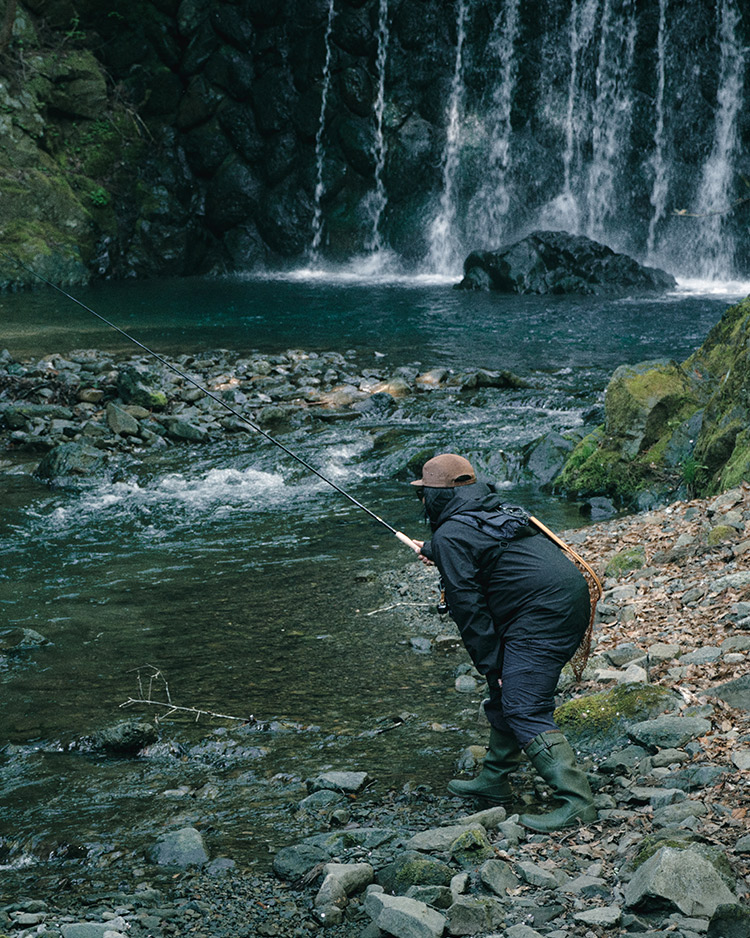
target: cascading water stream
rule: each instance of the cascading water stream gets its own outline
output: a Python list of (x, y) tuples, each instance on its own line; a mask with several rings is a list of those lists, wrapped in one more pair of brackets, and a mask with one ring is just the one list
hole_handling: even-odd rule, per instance
[(626, 0), (622, 3), (619, 19), (615, 20), (613, 12), (613, 0), (604, 0), (600, 29), (599, 55), (596, 72), (596, 87), (592, 113), (592, 154), (586, 189), (588, 206), (586, 234), (596, 240), (618, 239), (611, 222), (619, 214), (617, 178), (622, 169), (623, 142), (629, 138), (633, 103), (631, 78), (637, 29), (634, 0)]
[(647, 263), (653, 264), (657, 229), (666, 213), (667, 198), (669, 189), (668, 168), (666, 153), (667, 142), (666, 138), (664, 104), (666, 84), (666, 61), (668, 0), (659, 0), (659, 19), (657, 41), (657, 85), (654, 109), (655, 114), (654, 149), (647, 163), (647, 167), (653, 175), (653, 179), (649, 201), (653, 209), (649, 223), (646, 250)]
[(329, 0), (325, 37), (325, 55), (319, 121), (315, 141), (316, 182), (314, 194), (314, 212), (312, 226), (313, 235), (310, 251), (310, 259), (314, 266), (319, 264), (323, 230), (322, 201), (325, 190), (323, 175), (325, 154), (324, 138), (327, 106), (330, 89), (331, 73), (331, 58), (332, 54), (331, 39), (334, 16), (334, 10), (335, 0)]
[(464, 92), (463, 79), (463, 49), (465, 38), (465, 24), (468, 0), (457, 0), (457, 36), (455, 62), (448, 105), (446, 111), (446, 139), (443, 157), (443, 183), (439, 211), (430, 228), (428, 266), (432, 272), (443, 274), (455, 266), (458, 254), (458, 240), (455, 229), (456, 211), (454, 188), (457, 171), (459, 167), (461, 119)]
[(511, 163), (511, 146), (512, 136), (511, 113), (512, 101), (517, 79), (517, 63), (515, 46), (519, 30), (519, 0), (506, 0), (503, 9), (498, 15), (493, 25), (489, 49), (493, 54), (493, 65), (498, 64), (497, 71), (489, 72), (498, 76), (491, 100), (492, 111), (488, 120), (490, 136), (486, 179), (473, 199), (469, 215), (476, 220), (472, 234), (477, 245), (491, 249), (501, 243), (508, 224), (508, 212), (511, 201), (507, 176)]
[(712, 152), (704, 166), (697, 203), (699, 228), (696, 254), (702, 276), (712, 279), (732, 277), (734, 268), (734, 252), (731, 240), (724, 235), (727, 216), (731, 209), (732, 201), (731, 189), (734, 175), (733, 162), (738, 147), (737, 124), (743, 101), (743, 82), (745, 63), (745, 52), (739, 40), (737, 30), (741, 17), (736, 0), (722, 0), (719, 7), (718, 40), (720, 51), (719, 81)]
[(385, 86), (387, 55), (389, 37), (388, 32), (388, 0), (379, 0), (379, 13), (377, 37), (377, 50), (376, 65), (378, 81), (376, 97), (374, 106), (375, 136), (373, 147), (373, 154), (375, 161), (375, 188), (368, 198), (368, 208), (372, 224), (370, 237), (366, 245), (367, 250), (377, 258), (382, 254), (384, 247), (380, 228), (381, 220), (387, 204), (387, 198), (383, 178), (385, 163), (385, 144), (383, 124), (385, 101)]
[(540, 224), (545, 227), (561, 227), (571, 232), (579, 232), (581, 225), (581, 209), (575, 183), (580, 173), (582, 148), (589, 135), (591, 123), (591, 107), (590, 96), (581, 89), (581, 77), (584, 72), (583, 61), (584, 55), (594, 38), (598, 18), (599, 0), (575, 0), (570, 12), (569, 41), (569, 61), (568, 90), (564, 122), (563, 177), (562, 191), (540, 212)]

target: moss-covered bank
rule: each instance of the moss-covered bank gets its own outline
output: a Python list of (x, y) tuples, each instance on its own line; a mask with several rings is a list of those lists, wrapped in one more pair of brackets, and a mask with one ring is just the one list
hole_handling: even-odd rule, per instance
[(660, 361), (619, 367), (612, 376), (605, 395), (605, 422), (576, 446), (555, 482), (556, 490), (575, 496), (608, 495), (624, 506), (643, 508), (678, 497), (709, 495), (734, 486), (750, 476), (750, 297), (728, 309), (698, 350), (684, 362)]

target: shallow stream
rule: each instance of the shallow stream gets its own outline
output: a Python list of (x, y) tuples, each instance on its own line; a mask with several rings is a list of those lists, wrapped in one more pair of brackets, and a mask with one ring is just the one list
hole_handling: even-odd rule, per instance
[[(408, 645), (413, 632), (398, 609), (367, 615), (395, 601), (386, 574), (414, 563), (407, 550), (371, 519), (262, 439), (179, 446), (131, 460), (117, 478), (76, 493), (47, 490), (30, 476), (38, 456), (0, 455), (0, 552), (0, 626), (36, 629), (50, 644), (7, 658), (0, 668), (0, 868), (33, 867), (49, 858), (100, 857), (102, 869), (142, 850), (164, 826), (202, 824), (215, 854), (261, 863), (271, 848), (293, 840), (289, 808), (304, 794), (298, 781), (327, 768), (367, 770), (381, 789), (423, 784), (443, 786), (461, 749), (478, 735), (469, 717), (479, 699), (456, 694), (452, 682), (466, 655), (419, 655)], [(283, 441), (394, 526), (419, 539), (427, 534), (403, 468), (421, 450), (466, 452), (499, 478), (522, 446), (551, 429), (573, 429), (601, 402), (608, 377), (619, 364), (663, 357), (683, 359), (696, 348), (736, 294), (685, 290), (658, 299), (524, 298), (459, 293), (444, 283), (232, 278), (98, 285), (75, 295), (161, 354), (185, 354), (220, 348), (249, 352), (349, 350), (357, 367), (389, 371), (398, 366), (507, 369), (529, 381), (530, 389), (417, 394), (387, 418), (308, 425), (284, 434)], [(0, 345), (17, 358), (91, 347), (130, 354), (128, 341), (59, 294), (41, 291), (0, 297)], [(129, 715), (153, 719), (159, 707), (120, 708), (155, 668), (163, 675), (153, 685), (154, 698), (164, 699), (166, 678), (173, 703), (263, 721), (266, 729), (207, 718), (177, 718), (162, 724), (160, 742), (147, 760), (103, 758), (69, 745)], [(557, 530), (586, 523), (577, 506), (506, 481), (508, 500), (524, 503)], [(374, 732), (405, 711), (412, 716), (392, 732)], [(436, 592), (427, 585), (423, 601), (432, 603)]]

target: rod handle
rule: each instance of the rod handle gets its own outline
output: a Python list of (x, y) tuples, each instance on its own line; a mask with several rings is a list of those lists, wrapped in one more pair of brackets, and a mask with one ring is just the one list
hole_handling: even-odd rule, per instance
[(420, 553), (421, 547), (413, 540), (403, 533), (399, 531), (395, 531), (395, 536), (403, 543), (409, 547), (417, 553)]

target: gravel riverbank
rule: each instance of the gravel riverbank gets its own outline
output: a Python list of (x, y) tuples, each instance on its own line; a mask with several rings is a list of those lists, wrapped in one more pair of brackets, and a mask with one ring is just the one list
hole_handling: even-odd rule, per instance
[[(304, 938), (323, 930), (332, 937), (473, 935), (512, 938), (648, 935), (675, 938), (745, 938), (750, 932), (750, 838), (747, 827), (750, 787), (750, 488), (745, 485), (715, 498), (677, 503), (664, 509), (599, 523), (566, 536), (604, 577), (605, 593), (599, 606), (593, 654), (580, 685), (567, 673), (561, 681), (559, 718), (589, 771), (600, 815), (597, 823), (548, 837), (532, 834), (515, 824), (515, 806), (471, 816), (472, 808), (430, 782), (383, 790), (362, 774), (321, 763), (319, 774), (299, 780), (297, 802), (279, 807), (296, 815), (288, 846), (270, 856), (267, 871), (208, 854), (212, 831), (185, 823), (177, 812), (170, 830), (154, 831), (154, 847), (136, 862), (127, 851), (101, 868), (94, 857), (72, 857), (4, 871), (0, 886), (0, 932), (20, 937), (105, 938), (184, 935)], [(434, 578), (420, 564), (412, 563), (380, 576), (391, 599), (377, 613), (396, 617), (415, 653), (438, 654), (457, 644), (453, 624), (434, 615)], [(457, 653), (454, 693), (457, 714), (474, 711), (483, 690), (465, 655)], [(547, 796), (526, 765), (517, 774), (518, 810)], [(475, 746), (455, 754), (459, 766), (471, 772), (481, 755), (487, 729), (477, 722)]]

